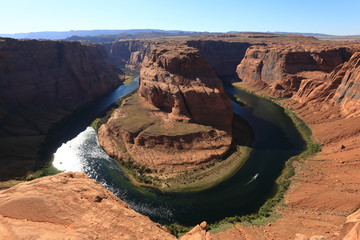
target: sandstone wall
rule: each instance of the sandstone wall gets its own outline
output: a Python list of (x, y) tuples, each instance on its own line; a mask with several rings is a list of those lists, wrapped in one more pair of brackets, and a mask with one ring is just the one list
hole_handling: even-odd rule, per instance
[(237, 68), (237, 72), (239, 77), (242, 81), (254, 83), (260, 86), (267, 86), (273, 95), (283, 97), (292, 97), (298, 90), (303, 79), (323, 80), (325, 76), (341, 64), (349, 60), (354, 50), (345, 47), (329, 46), (303, 45), (270, 45), (262, 46), (253, 46), (247, 50), (246, 55)]
[(198, 50), (189, 47), (181, 46), (162, 46), (151, 53), (145, 60), (140, 73), (141, 81), (140, 80), (139, 94), (155, 106), (166, 112), (172, 113), (173, 117), (188, 118), (195, 123), (213, 126), (217, 129), (223, 130), (231, 134), (232, 108), (229, 98), (225, 93), (221, 82), (217, 77), (214, 70), (210, 65), (201, 55)]
[(50, 128), (74, 110), (86, 104), (116, 88), (121, 82), (116, 71), (108, 61), (106, 53), (101, 46), (93, 45), (83, 45), (77, 42), (44, 41), (28, 40), (0, 39), (0, 158), (2, 167), (0, 171), (1, 178), (22, 175), (35, 166), (39, 159), (39, 150)]
[(140, 72), (141, 65), (144, 58), (149, 52), (153, 49), (155, 42), (151, 41), (141, 40), (121, 40), (111, 43), (106, 43), (102, 44), (108, 52), (110, 60), (115, 66), (124, 66), (132, 69)]
[(197, 49), (181, 44), (162, 43), (157, 45), (152, 52), (145, 57), (140, 74), (140, 86), (138, 92), (139, 96), (134, 96), (124, 102), (120, 108), (115, 110), (108, 122), (99, 129), (99, 142), (106, 152), (115, 158), (127, 162), (130, 158), (139, 164), (147, 166), (153, 169), (162, 169), (169, 172), (180, 172), (186, 169), (191, 169), (216, 158), (220, 158), (226, 154), (230, 147), (232, 138), (232, 106), (228, 97), (225, 93), (221, 81), (217, 77), (214, 70)]
[(222, 78), (227, 78), (232, 79), (237, 78), (236, 69), (237, 65), (241, 62), (247, 50), (252, 44), (245, 42), (232, 42), (209, 40), (193, 40), (185, 42), (189, 46), (199, 49), (201, 53), (214, 69), (217, 75)]

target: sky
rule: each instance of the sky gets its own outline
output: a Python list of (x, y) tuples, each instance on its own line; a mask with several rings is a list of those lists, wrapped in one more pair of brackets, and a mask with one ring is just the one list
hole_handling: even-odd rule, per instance
[(130, 0), (126, 1), (120, 0), (0, 0), (0, 33), (17, 33), (47, 31), (90, 30), (97, 29), (153, 29), (199, 31), (219, 32), (236, 31), (272, 32), (277, 31), (311, 33), (321, 33), (337, 35), (353, 35), (360, 34), (360, 0), (176, 0)]

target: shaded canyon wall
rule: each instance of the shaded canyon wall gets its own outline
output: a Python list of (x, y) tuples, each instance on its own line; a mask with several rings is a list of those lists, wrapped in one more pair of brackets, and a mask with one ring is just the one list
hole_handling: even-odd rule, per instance
[(52, 127), (73, 111), (107, 93), (122, 83), (119, 77), (120, 72), (114, 69), (107, 59), (107, 55), (101, 46), (93, 45), (83, 45), (78, 42), (44, 41), (28, 40), (0, 39), (0, 159), (1, 163), (0, 174), (1, 178), (24, 175), (29, 170), (33, 169), (40, 160), (39, 152), (41, 144), (45, 141), (45, 136)]

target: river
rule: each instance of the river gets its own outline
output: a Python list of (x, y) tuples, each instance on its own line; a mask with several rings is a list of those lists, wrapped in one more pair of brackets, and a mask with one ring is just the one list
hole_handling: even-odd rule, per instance
[(53, 165), (60, 170), (85, 172), (89, 177), (94, 179), (130, 205), (133, 209), (140, 213), (148, 216), (153, 220), (164, 224), (169, 223), (177, 223), (185, 225), (193, 225), (205, 220), (210, 223), (218, 221), (226, 217), (251, 213), (255, 211), (273, 194), (275, 187), (275, 181), (281, 172), (287, 159), (301, 152), (304, 148), (305, 144), (289, 117), (284, 112), (282, 108), (268, 100), (250, 94), (230, 86), (224, 86), (227, 93), (237, 96), (245, 105), (240, 105), (233, 102), (234, 112), (244, 118), (253, 128), (255, 135), (252, 154), (243, 167), (234, 176), (215, 187), (204, 191), (191, 193), (163, 193), (157, 190), (133, 185), (121, 171), (115, 162), (103, 151), (98, 142), (95, 130), (88, 126), (95, 117), (97, 113), (102, 111), (119, 98), (136, 89), (139, 81), (137, 76), (131, 84), (122, 86), (83, 112), (78, 119), (73, 121), (66, 126), (67, 131), (59, 138), (55, 144)]

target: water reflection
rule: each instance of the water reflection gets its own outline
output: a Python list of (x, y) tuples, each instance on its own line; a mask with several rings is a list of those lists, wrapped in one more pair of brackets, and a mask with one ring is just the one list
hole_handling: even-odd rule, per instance
[(99, 145), (95, 131), (88, 127), (76, 137), (61, 145), (55, 153), (54, 166), (65, 171), (81, 171), (86, 173), (89, 177), (94, 179), (130, 205), (133, 209), (161, 223), (171, 223), (175, 222), (187, 225), (193, 225), (205, 220), (209, 222), (214, 222), (229, 216), (247, 214), (257, 210), (273, 192), (275, 179), (280, 174), (286, 160), (300, 151), (304, 145), (302, 139), (289, 118), (280, 107), (267, 100), (251, 95), (231, 87), (226, 87), (226, 91), (241, 98), (247, 105), (241, 106), (234, 103), (234, 112), (243, 117), (254, 128), (255, 138), (253, 146), (254, 150), (249, 159), (238, 173), (230, 179), (211, 189), (194, 193), (164, 193), (152, 189), (139, 187), (131, 183), (118, 167), (115, 161), (108, 156)]

